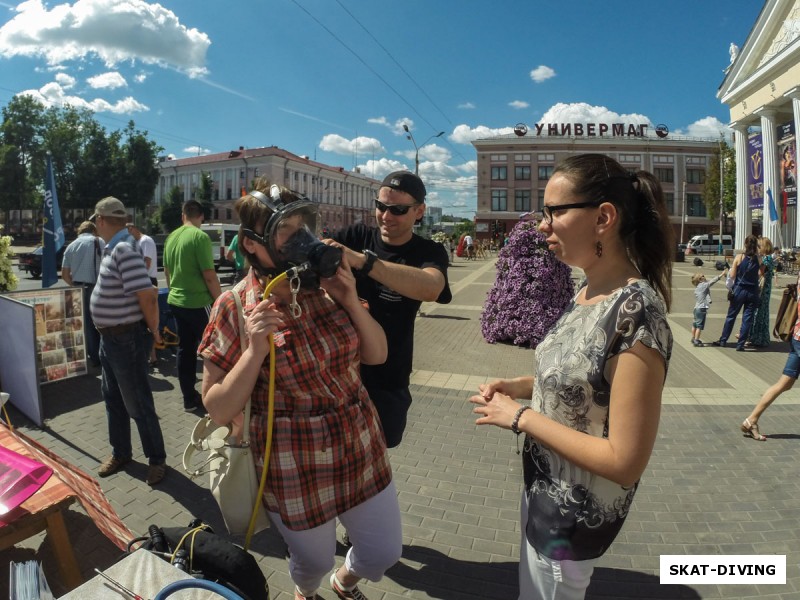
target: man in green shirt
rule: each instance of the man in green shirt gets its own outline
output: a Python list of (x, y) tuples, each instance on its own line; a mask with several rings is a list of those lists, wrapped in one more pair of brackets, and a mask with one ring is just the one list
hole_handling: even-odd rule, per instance
[(182, 217), (183, 225), (171, 233), (165, 242), (163, 255), (164, 271), (169, 292), (167, 301), (176, 320), (179, 339), (177, 354), (177, 371), (185, 410), (202, 412), (203, 408), (200, 394), (195, 388), (196, 383), (197, 351), (208, 320), (211, 306), (221, 292), (220, 284), (214, 266), (212, 244), (208, 235), (200, 229), (204, 216), (202, 207), (199, 202), (191, 200), (183, 204)]

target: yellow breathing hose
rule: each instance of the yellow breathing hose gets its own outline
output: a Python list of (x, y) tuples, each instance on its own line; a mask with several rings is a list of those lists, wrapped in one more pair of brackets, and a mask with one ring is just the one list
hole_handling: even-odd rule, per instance
[[(273, 335), (270, 333), (268, 337), (270, 350), (269, 374), (268, 411), (266, 438), (262, 472), (258, 492), (245, 538), (244, 550), (248, 550), (254, 531), (259, 509), (262, 503), (263, 494), (266, 485), (272, 440), (274, 421), (275, 368), (275, 362), (274, 357), (275, 351)], [(291, 269), (274, 277), (265, 287), (262, 297), (262, 301), (267, 299), (277, 284), (287, 279), (289, 273), (297, 270)]]

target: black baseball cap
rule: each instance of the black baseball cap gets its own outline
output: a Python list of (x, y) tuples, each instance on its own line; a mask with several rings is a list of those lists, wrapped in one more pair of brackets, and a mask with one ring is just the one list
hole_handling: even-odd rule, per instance
[(408, 171), (395, 171), (386, 176), (380, 187), (386, 187), (407, 193), (414, 198), (417, 203), (425, 203), (426, 189), (421, 179), (416, 175)]

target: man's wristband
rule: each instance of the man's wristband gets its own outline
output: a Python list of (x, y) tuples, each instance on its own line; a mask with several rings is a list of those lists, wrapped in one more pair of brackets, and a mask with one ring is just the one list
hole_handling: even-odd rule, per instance
[(369, 274), (372, 269), (375, 262), (378, 258), (377, 254), (370, 250), (366, 249), (362, 251), (366, 258), (364, 266), (360, 270), (361, 274), (365, 276)]
[(511, 431), (517, 435), (521, 433), (518, 426), (519, 425), (519, 421), (523, 412), (530, 409), (530, 406), (521, 406), (517, 411), (514, 416), (511, 426)]

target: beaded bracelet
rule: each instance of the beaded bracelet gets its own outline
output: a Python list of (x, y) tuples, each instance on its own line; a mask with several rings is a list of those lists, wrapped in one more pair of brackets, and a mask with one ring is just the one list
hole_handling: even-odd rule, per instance
[(514, 416), (511, 426), (511, 431), (517, 435), (520, 435), (521, 432), (518, 427), (519, 421), (521, 416), (523, 412), (530, 409), (530, 406), (521, 406), (517, 411)]

